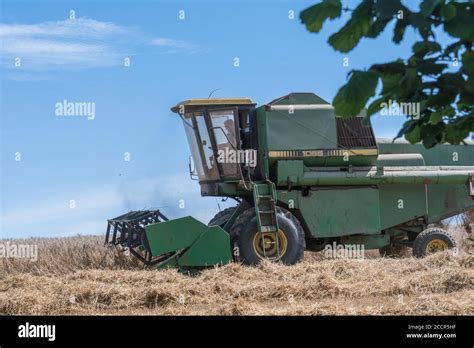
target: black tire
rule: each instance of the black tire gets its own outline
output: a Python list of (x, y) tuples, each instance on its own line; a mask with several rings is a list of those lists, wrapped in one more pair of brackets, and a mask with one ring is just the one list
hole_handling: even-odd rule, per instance
[(223, 210), (219, 212), (209, 221), (208, 226), (216, 225), (221, 226), (221, 227), (225, 225), (237, 208), (238, 207), (231, 207)]
[[(256, 251), (254, 244), (258, 231), (255, 210), (253, 207), (246, 210), (238, 216), (230, 231), (230, 235), (233, 255), (235, 260), (243, 263), (247, 265), (258, 265), (263, 258)], [(279, 207), (277, 209), (277, 217), (279, 226), (286, 240), (286, 248), (284, 253), (279, 260), (287, 265), (295, 264), (303, 258), (305, 247), (304, 231), (296, 217), (287, 210)]]
[[(438, 227), (433, 227), (425, 230), (418, 235), (415, 239), (413, 245), (413, 255), (416, 257), (423, 257), (434, 252), (447, 249), (457, 248), (457, 243), (453, 237), (449, 233)], [(433, 247), (437, 245), (445, 247), (439, 250), (434, 250)]]
[(406, 252), (407, 248), (406, 246), (394, 244), (392, 243), (390, 244), (385, 246), (381, 248), (379, 248), (379, 252), (381, 257), (398, 258), (400, 258), (404, 256)]

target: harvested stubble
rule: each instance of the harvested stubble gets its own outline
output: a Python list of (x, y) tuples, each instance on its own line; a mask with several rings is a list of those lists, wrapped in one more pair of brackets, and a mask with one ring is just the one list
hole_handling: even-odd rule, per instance
[(0, 314), (119, 314), (214, 315), (265, 314), (298, 315), (343, 314), (415, 314), (423, 315), (474, 314), (474, 262), (472, 242), (464, 241), (462, 250), (456, 255), (449, 251), (433, 255), (424, 259), (407, 258), (391, 259), (372, 256), (363, 260), (347, 259), (325, 259), (321, 253), (307, 253), (304, 261), (295, 266), (286, 266), (265, 262), (257, 267), (246, 267), (236, 264), (232, 264), (204, 271), (200, 275), (192, 277), (180, 274), (174, 270), (156, 271), (143, 268), (135, 261), (114, 250), (103, 247), (101, 237), (76, 237), (72, 238), (27, 240), (27, 243), (38, 243), (39, 259), (35, 262), (19, 259), (0, 259)]

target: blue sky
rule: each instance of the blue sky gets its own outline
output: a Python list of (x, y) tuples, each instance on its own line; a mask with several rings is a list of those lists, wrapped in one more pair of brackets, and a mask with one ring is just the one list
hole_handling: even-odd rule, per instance
[[(67, 1), (2, 1), (0, 22), (1, 56), (1, 165), (0, 238), (104, 233), (107, 219), (132, 209), (159, 207), (171, 218), (192, 214), (205, 222), (218, 211), (216, 198), (200, 198), (198, 183), (189, 180), (187, 164), (189, 150), (181, 122), (169, 109), (179, 101), (194, 97), (207, 97), (210, 91), (219, 88), (214, 97), (248, 96), (260, 105), (290, 92), (309, 91), (331, 101), (350, 69), (363, 69), (371, 64), (408, 56), (416, 35), (409, 31), (402, 45), (393, 45), (389, 28), (378, 40), (365, 40), (353, 51), (346, 55), (335, 52), (326, 42), (328, 35), (343, 23), (333, 21), (319, 34), (309, 34), (299, 20), (297, 14), (315, 1)], [(95, 103), (95, 118), (55, 116), (55, 104), (63, 101)], [(375, 117), (373, 123), (377, 137), (393, 137), (405, 119), (401, 117)], [(343, 67), (343, 57), (349, 57), (349, 67)], [(239, 57), (240, 67), (234, 67), (234, 57)], [(130, 60), (130, 67), (123, 66), (127, 56)], [(130, 153), (130, 161), (123, 160), (126, 152)], [(288, 18), (291, 10), (295, 12), (294, 20)], [(20, 58), (21, 66), (15, 66), (16, 58)], [(180, 200), (184, 200), (184, 208), (179, 208)], [(71, 9), (76, 19), (69, 19)], [(179, 19), (181, 9), (186, 17)]]

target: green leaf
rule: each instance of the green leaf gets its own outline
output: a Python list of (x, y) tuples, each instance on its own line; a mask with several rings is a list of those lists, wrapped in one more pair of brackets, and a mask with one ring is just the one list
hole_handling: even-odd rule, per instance
[(399, 90), (400, 86), (400, 82), (402, 75), (400, 74), (383, 74), (381, 79), (383, 84), (382, 93), (383, 94), (393, 93), (394, 91)]
[(449, 21), (444, 23), (444, 30), (449, 34), (453, 36), (458, 38), (472, 41), (474, 38), (474, 6), (467, 7), (467, 4), (455, 3), (451, 5), (456, 7), (456, 15)]
[(328, 43), (336, 50), (345, 53), (351, 51), (359, 42), (361, 38), (367, 34), (373, 22), (372, 7), (372, 3), (364, 1), (354, 11), (351, 18), (339, 31), (329, 37)]
[(395, 14), (403, 7), (400, 1), (401, 0), (379, 0), (375, 2), (374, 8), (377, 14), (377, 17), (382, 20), (391, 19), (392, 19)]
[(461, 41), (457, 41), (447, 46), (444, 50), (445, 54), (448, 55), (452, 53), (454, 53), (456, 57), (457, 56), (459, 51), (463, 46), (463, 42), (460, 40)]
[(469, 133), (474, 131), (474, 112), (465, 116), (456, 118), (454, 121), (446, 125), (446, 141), (453, 144), (458, 144), (462, 142), (469, 134)]
[(446, 141), (450, 143), (456, 143), (457, 141), (457, 132), (454, 125), (450, 124), (449, 123), (446, 127), (446, 133), (445, 138), (446, 136)]
[(403, 74), (405, 71), (406, 67), (404, 63), (401, 59), (397, 59), (399, 60), (382, 64), (375, 64), (371, 66), (369, 70), (379, 72), (385, 74), (385, 73), (390, 74)]
[(453, 91), (460, 90), (464, 87), (465, 82), (461, 74), (459, 73), (444, 73), (439, 77), (438, 81), (442, 86), (443, 89), (449, 90)]
[(420, 141), (421, 137), (421, 127), (418, 125), (417, 124), (414, 128), (409, 131), (405, 133), (405, 139), (411, 143), (412, 144), (414, 144)]
[(399, 43), (403, 40), (404, 35), (406, 28), (410, 23), (406, 17), (409, 14), (405, 14), (405, 17), (402, 19), (398, 19), (395, 26), (394, 31), (393, 41), (398, 44)]
[(474, 52), (470, 51), (467, 51), (463, 53), (462, 58), (463, 68), (469, 76), (474, 76)]
[(443, 90), (443, 91), (431, 96), (428, 99), (428, 106), (430, 106), (443, 107), (451, 104), (455, 101), (457, 94), (454, 90), (454, 92), (447, 90)]
[(447, 116), (451, 118), (455, 116), (456, 112), (456, 111), (453, 107), (449, 106), (448, 106), (442, 111), (444, 112), (444, 116)]
[(410, 24), (417, 29), (421, 36), (424, 40), (428, 40), (430, 36), (434, 37), (433, 31), (432, 30), (433, 20), (430, 19), (424, 16), (420, 13), (413, 13), (410, 18)]
[(465, 90), (461, 92), (459, 99), (459, 103), (462, 104), (470, 105), (474, 105), (474, 93), (473, 93), (469, 91)]
[(474, 76), (471, 76), (466, 82), (465, 86), (466, 90), (471, 91), (469, 92), (474, 92)]
[(389, 22), (391, 20), (384, 20), (377, 18), (370, 27), (366, 35), (367, 37), (372, 38), (376, 38), (385, 28)]
[(388, 98), (385, 96), (380, 98), (379, 98), (372, 102), (369, 106), (367, 110), (367, 116), (369, 117), (381, 110), (383, 107), (383, 103), (387, 102)]
[(432, 13), (436, 7), (439, 3), (439, 0), (425, 0), (421, 3), (420, 8), (420, 13), (425, 17), (429, 17)]
[(369, 71), (353, 71), (349, 80), (344, 86), (340, 88), (333, 101), (333, 105), (335, 106), (335, 111), (338, 116), (347, 117), (351, 117), (355, 116), (364, 108), (369, 98), (374, 95), (379, 76), (377, 73)]
[[(374, 94), (380, 78), (382, 83), (381, 91), (368, 106), (365, 122), (370, 122), (370, 116), (381, 110), (383, 101), (393, 100), (399, 103), (419, 103), (421, 119), (408, 119), (400, 130), (397, 137), (405, 135), (406, 139), (412, 143), (421, 142), (429, 148), (443, 142), (460, 143), (474, 127), (474, 0), (420, 0), (420, 11), (412, 12), (402, 4), (400, 0), (357, 0), (358, 4), (343, 27), (329, 38), (329, 44), (335, 49), (341, 52), (349, 52), (365, 37), (378, 38), (392, 19), (396, 20), (393, 36), (393, 41), (398, 44), (403, 40), (407, 27), (413, 27), (421, 36), (423, 40), (415, 43), (412, 48), (413, 55), (396, 61), (383, 64), (373, 64), (368, 71), (353, 71), (345, 85), (340, 88), (333, 101), (338, 116), (349, 117), (356, 116)], [(302, 21), (310, 31), (319, 32), (326, 21), (341, 16), (343, 10), (340, 0), (324, 0), (318, 4), (307, 9), (300, 16)], [(459, 61), (459, 68), (451, 67), (447, 60), (455, 56)], [(451, 40), (440, 40), (438, 33), (440, 29), (451, 36)]]
[(418, 61), (417, 67), (417, 71), (422, 74), (425, 75), (437, 75), (443, 72), (443, 70), (449, 65), (445, 64), (438, 64), (436, 63), (438, 59), (436, 58), (432, 58), (430, 59), (426, 59), (419, 62)]
[(320, 3), (312, 6), (304, 10), (300, 14), (300, 19), (302, 23), (306, 25), (307, 30), (311, 32), (318, 33), (321, 29), (324, 23), (328, 19), (332, 20), (341, 16), (342, 9), (341, 0), (325, 0)]
[(439, 123), (435, 125), (429, 124), (425, 124), (421, 126), (421, 132), (420, 137), (422, 141), (425, 148), (432, 148), (438, 143), (442, 142), (445, 125), (444, 123)]
[(399, 131), (397, 135), (394, 139), (400, 138), (401, 137), (405, 135), (403, 134), (410, 132), (417, 124), (415, 120), (411, 119), (410, 119), (406, 121), (405, 122), (402, 127)]
[(437, 111), (433, 113), (430, 116), (429, 122), (432, 124), (437, 124), (442, 121), (443, 116), (444, 116), (442, 111)]
[(400, 88), (404, 95), (408, 95), (413, 92), (419, 87), (421, 86), (421, 80), (417, 73), (417, 72), (416, 68), (407, 68), (405, 74), (401, 80), (400, 81)]
[(447, 22), (454, 18), (456, 14), (456, 7), (449, 3), (447, 4), (446, 4), (441, 7), (440, 14), (445, 21)]
[(419, 57), (423, 57), (427, 54), (429, 54), (441, 51), (441, 46), (437, 42), (431, 41), (418, 41), (413, 45), (412, 49), (415, 55)]

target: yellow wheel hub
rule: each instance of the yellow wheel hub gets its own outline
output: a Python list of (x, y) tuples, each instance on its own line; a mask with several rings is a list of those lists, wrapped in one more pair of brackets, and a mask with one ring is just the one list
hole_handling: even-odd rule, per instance
[(256, 254), (262, 259), (267, 259), (275, 261), (280, 259), (284, 256), (287, 251), (288, 245), (288, 240), (284, 232), (281, 229), (276, 232), (255, 232), (253, 240), (253, 247)]
[(426, 247), (426, 251), (429, 253), (432, 253), (445, 250), (449, 248), (448, 244), (443, 240), (439, 239), (434, 239), (430, 241), (429, 241)]

